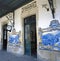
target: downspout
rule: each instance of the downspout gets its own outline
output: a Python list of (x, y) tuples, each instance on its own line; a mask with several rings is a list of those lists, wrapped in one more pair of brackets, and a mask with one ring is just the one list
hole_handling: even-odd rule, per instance
[(48, 0), (51, 10), (53, 19), (55, 19), (55, 10), (53, 2), (53, 0)]

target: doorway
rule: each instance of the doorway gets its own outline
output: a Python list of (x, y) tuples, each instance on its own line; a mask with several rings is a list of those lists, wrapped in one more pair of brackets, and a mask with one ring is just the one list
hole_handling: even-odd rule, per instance
[(6, 31), (7, 27), (7, 24), (5, 24), (2, 26), (3, 34), (3, 44), (2, 48), (3, 50), (7, 50), (7, 29)]
[(36, 15), (34, 15), (24, 18), (24, 45), (25, 51), (25, 55), (29, 55), (35, 57), (37, 57), (37, 42), (36, 29)]

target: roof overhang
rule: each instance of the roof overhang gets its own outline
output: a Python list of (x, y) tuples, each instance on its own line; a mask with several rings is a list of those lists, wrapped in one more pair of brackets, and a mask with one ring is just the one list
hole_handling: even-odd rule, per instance
[(1, 17), (5, 15), (10, 12), (12, 12), (18, 8), (34, 0), (0, 0), (0, 17)]

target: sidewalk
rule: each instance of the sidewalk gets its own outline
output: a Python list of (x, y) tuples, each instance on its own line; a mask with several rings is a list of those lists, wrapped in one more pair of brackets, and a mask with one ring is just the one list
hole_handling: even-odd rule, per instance
[(25, 56), (19, 56), (19, 57), (12, 54), (5, 51), (0, 51), (0, 61), (37, 61), (37, 59), (29, 56), (23, 55)]

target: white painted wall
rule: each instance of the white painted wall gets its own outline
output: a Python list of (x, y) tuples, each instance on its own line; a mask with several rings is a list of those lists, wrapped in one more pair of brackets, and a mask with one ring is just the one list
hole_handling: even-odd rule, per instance
[(17, 32), (20, 32), (18, 31), (22, 30), (22, 26), (21, 15), (21, 8), (20, 8), (16, 10), (15, 13), (15, 27)]
[[(44, 28), (48, 27), (52, 18), (52, 16), (50, 8), (47, 0), (38, 0), (37, 2), (39, 10), (39, 18), (38, 23), (38, 27)], [(47, 9), (41, 6), (44, 4), (47, 4), (47, 6), (49, 9), (49, 11), (45, 10)]]
[(21, 8), (20, 8), (16, 10), (15, 13), (15, 26), (16, 32), (17, 32), (21, 31), (20, 38), (21, 43), (20, 47), (21, 47), (17, 52), (18, 54), (23, 55), (24, 53), (24, 47), (22, 35), (22, 27), (23, 29), (22, 24), (21, 12)]
[(55, 12), (56, 12), (55, 15), (56, 19), (58, 19), (60, 23), (60, 0), (56, 0), (56, 4), (55, 9), (56, 7)]

